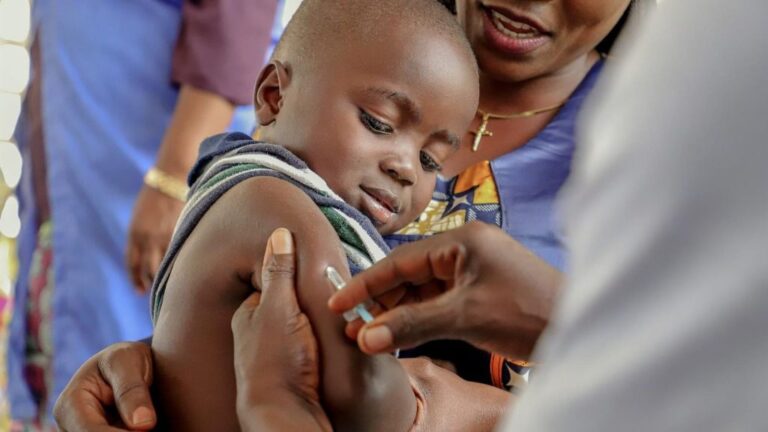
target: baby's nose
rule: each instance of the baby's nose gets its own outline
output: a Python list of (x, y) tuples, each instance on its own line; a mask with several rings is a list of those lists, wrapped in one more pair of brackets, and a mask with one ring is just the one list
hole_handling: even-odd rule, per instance
[(417, 172), (414, 162), (410, 160), (412, 158), (402, 157), (391, 157), (384, 159), (381, 163), (381, 170), (397, 182), (404, 186), (413, 186), (417, 180)]

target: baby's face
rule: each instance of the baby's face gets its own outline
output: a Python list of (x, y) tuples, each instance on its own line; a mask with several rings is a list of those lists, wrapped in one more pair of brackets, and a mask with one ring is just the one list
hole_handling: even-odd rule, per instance
[(393, 29), (391, 39), (362, 44), (352, 40), (343, 48), (322, 58), (312, 74), (293, 74), (283, 93), (282, 107), (268, 135), (304, 159), (345, 201), (368, 216), (382, 234), (392, 233), (414, 220), (428, 204), (442, 163), (455, 152), (476, 111), (478, 99), (478, 79), (473, 64), (455, 42), (425, 29), (406, 34)]

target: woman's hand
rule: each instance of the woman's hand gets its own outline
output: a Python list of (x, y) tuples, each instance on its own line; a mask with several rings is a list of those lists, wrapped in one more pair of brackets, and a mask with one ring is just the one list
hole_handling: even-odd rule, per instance
[(317, 343), (308, 318), (299, 308), (295, 289), (295, 260), (293, 238), (288, 230), (280, 228), (271, 235), (264, 258), (262, 273), (261, 293), (253, 293), (234, 314), (232, 321), (237, 389), (237, 412), (243, 430), (331, 430), (331, 425), (320, 403), (318, 387), (320, 378)]
[(156, 425), (156, 416), (150, 396), (150, 390), (153, 374), (151, 349), (148, 344), (141, 342), (127, 342), (111, 345), (95, 355), (80, 367), (56, 402), (54, 409), (54, 416), (61, 431), (95, 431), (150, 430)]
[(126, 259), (131, 279), (137, 291), (142, 294), (146, 293), (150, 288), (171, 240), (176, 222), (184, 206), (184, 202), (166, 195), (148, 186), (144, 185), (136, 201), (129, 231)]
[[(294, 282), (295, 259), (291, 234), (287, 230), (279, 229), (270, 238), (262, 269), (262, 294), (254, 293), (237, 310), (232, 319), (237, 385), (237, 400), (239, 417), (244, 430), (332, 430), (319, 401), (319, 371), (317, 346), (309, 321), (297, 304)], [(149, 345), (142, 342), (116, 344), (106, 348), (84, 363), (66, 387), (56, 404), (54, 414), (59, 428), (64, 431), (96, 431), (151, 430), (158, 420), (150, 396), (153, 372), (152, 352)]]
[(553, 302), (561, 281), (560, 273), (537, 257), (499, 228), (480, 223), (471, 223), (460, 228), (397, 248), (386, 258), (350, 280), (345, 288), (330, 299), (329, 306), (335, 313), (341, 313), (370, 298), (379, 304), (371, 310), (378, 317), (362, 327), (359, 320), (346, 328), (349, 335), (357, 338), (360, 348), (366, 353), (378, 353), (415, 346), (434, 339), (462, 339), (480, 348), (497, 353), (514, 360), (527, 360), (541, 332), (547, 324)]
[[(203, 139), (225, 130), (231, 121), (235, 108), (228, 100), (213, 92), (201, 89), (185, 84), (181, 88), (173, 116), (159, 149), (155, 166), (164, 172), (184, 182), (188, 172), (195, 162), (200, 144)], [(129, 232), (126, 260), (131, 278), (138, 292), (142, 294), (149, 290), (171, 240), (176, 222), (185, 203), (145, 185), (141, 191), (134, 206), (133, 214)]]

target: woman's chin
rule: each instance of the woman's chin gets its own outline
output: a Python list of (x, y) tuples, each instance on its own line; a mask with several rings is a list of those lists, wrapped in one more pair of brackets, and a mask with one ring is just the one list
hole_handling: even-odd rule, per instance
[(543, 69), (538, 58), (530, 59), (515, 59), (503, 58), (495, 54), (486, 47), (480, 47), (476, 50), (477, 58), (483, 76), (495, 82), (508, 83), (519, 83), (540, 76)]

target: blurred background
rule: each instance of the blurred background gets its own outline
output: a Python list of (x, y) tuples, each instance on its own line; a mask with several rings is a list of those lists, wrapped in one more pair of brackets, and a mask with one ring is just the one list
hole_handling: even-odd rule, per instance
[[(32, 9), (32, 0), (0, 0), (0, 360), (0, 431), (10, 430), (7, 384), (6, 357), (8, 326), (12, 310), (13, 287), (18, 273), (16, 246), (21, 227), (19, 200), (16, 193), (24, 168), (21, 153), (14, 137), (14, 132), (22, 110), (22, 102), (30, 80), (30, 56)], [(284, 0), (279, 7), (277, 18), (280, 29), (284, 26), (302, 0)], [(252, 116), (252, 112), (239, 115)]]
[[(13, 139), (13, 132), (20, 113), (22, 96), (27, 86), (30, 74), (30, 59), (28, 51), (28, 41), (30, 30), (30, 0), (0, 0), (0, 240), (0, 340), (0, 356), (3, 360), (0, 364), (0, 386), (4, 389), (7, 381), (5, 355), (7, 332), (7, 325), (10, 315), (10, 301), (17, 270), (15, 247), (15, 241), (20, 231), (19, 202), (14, 193), (21, 177), (22, 165), (21, 153)], [(7, 414), (8, 402), (5, 391), (0, 390), (0, 430), (8, 430), (9, 426)]]

